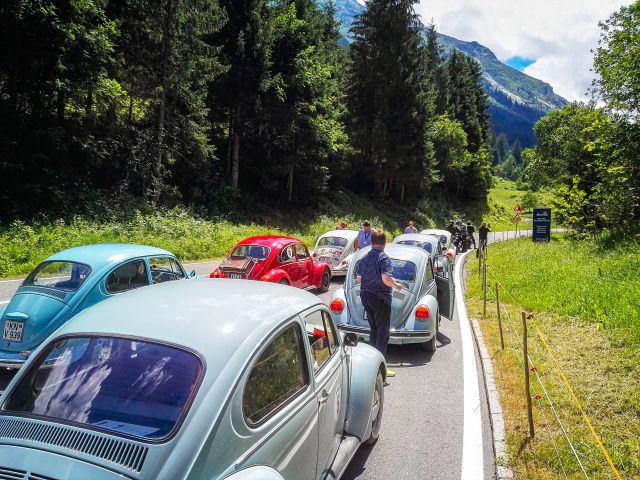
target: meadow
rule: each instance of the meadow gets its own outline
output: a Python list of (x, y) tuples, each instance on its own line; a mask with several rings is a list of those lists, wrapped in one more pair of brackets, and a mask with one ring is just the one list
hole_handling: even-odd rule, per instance
[[(534, 244), (527, 238), (490, 245), (487, 262), (488, 290), (487, 316), (483, 320), (483, 302), (477, 262), (469, 261), (467, 300), (470, 315), (479, 319), (490, 354), (505, 416), (510, 464), (517, 478), (553, 479), (558, 478), (584, 478), (583, 467), (590, 478), (615, 478), (560, 375), (562, 370), (622, 478), (640, 478), (640, 379), (640, 279), (637, 274), (640, 263), (638, 244), (611, 246), (595, 239), (578, 241), (559, 236), (549, 244)], [(543, 384), (531, 372), (531, 379), (536, 435), (531, 442), (528, 437), (522, 367), (522, 314), (523, 310), (532, 315), (529, 324), (529, 355)], [(542, 385), (549, 394), (556, 412), (576, 450), (580, 466), (548, 405)], [(496, 290), (500, 296), (506, 350), (501, 349), (497, 319)], [(540, 339), (547, 341), (548, 350)]]

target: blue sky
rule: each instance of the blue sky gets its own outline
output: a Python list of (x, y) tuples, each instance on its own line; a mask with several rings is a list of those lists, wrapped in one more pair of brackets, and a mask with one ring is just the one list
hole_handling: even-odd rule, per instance
[(587, 100), (586, 94), (594, 75), (591, 70), (593, 58), (590, 50), (596, 47), (600, 32), (598, 22), (606, 19), (623, 5), (631, 5), (631, 1), (609, 0), (420, 0), (417, 10), (424, 22), (434, 20), (440, 32), (468, 41), (475, 40), (491, 49), (503, 61), (534, 77), (550, 83), (556, 92), (569, 100)]

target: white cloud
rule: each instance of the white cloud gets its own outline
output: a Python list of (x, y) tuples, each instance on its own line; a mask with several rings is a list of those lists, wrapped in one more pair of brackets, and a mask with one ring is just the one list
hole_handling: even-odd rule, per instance
[(594, 76), (590, 70), (593, 58), (590, 50), (596, 46), (600, 31), (598, 22), (606, 19), (621, 6), (631, 4), (630, 0), (461, 0), (421, 0), (417, 10), (426, 24), (432, 17), (440, 32), (467, 41), (474, 40), (488, 47), (503, 61), (515, 56), (536, 59), (535, 63), (525, 69), (525, 73), (551, 84), (555, 92), (570, 100), (583, 100)]

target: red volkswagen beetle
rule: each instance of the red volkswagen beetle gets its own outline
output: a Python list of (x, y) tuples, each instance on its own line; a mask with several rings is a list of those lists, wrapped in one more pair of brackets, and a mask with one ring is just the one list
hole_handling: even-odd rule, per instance
[(301, 288), (315, 287), (324, 293), (329, 290), (331, 278), (330, 266), (323, 262), (315, 261), (302, 241), (291, 237), (281, 236), (257, 236), (248, 238), (236, 244), (217, 269), (210, 274), (210, 278), (226, 278), (260, 280), (289, 285)]

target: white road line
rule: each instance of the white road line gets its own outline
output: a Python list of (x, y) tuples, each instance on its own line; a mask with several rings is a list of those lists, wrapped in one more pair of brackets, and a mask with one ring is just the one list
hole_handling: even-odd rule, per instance
[(484, 477), (483, 441), (480, 396), (477, 373), (478, 367), (476, 360), (473, 339), (465, 304), (464, 292), (462, 286), (462, 267), (467, 253), (456, 259), (455, 269), (456, 294), (456, 307), (460, 324), (463, 359), (464, 403), (463, 444), (462, 457), (461, 480), (476, 480)]

